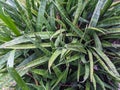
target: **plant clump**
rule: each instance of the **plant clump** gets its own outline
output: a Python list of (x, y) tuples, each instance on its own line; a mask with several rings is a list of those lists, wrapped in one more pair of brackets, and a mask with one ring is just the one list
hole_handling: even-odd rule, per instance
[(0, 88), (8, 87), (12, 87), (16, 90), (116, 90), (119, 88), (120, 76), (119, 72), (120, 72), (120, 36), (120, 1), (114, 2), (111, 0), (12, 0), (7, 2), (0, 0), (0, 78)]

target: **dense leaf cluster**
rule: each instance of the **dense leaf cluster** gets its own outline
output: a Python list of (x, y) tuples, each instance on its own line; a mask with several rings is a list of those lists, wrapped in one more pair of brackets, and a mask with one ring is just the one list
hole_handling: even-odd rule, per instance
[(120, 58), (120, 2), (113, 2), (113, 0), (8, 0), (5, 2), (4, 0), (0, 0), (0, 88), (2, 89), (8, 87), (14, 88), (16, 90), (78, 90), (116, 90), (119, 88), (120, 76), (119, 74)]

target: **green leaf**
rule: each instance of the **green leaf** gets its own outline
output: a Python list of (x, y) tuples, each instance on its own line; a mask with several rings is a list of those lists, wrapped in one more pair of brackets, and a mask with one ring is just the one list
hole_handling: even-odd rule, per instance
[(102, 45), (100, 39), (96, 33), (94, 33), (93, 36), (94, 37), (95, 45), (98, 50), (102, 50)]
[(59, 77), (62, 72), (61, 71), (58, 67), (53, 64), (55, 66), (52, 68), (56, 76)]
[(52, 77), (48, 74), (48, 70), (42, 69), (33, 69), (30, 71), (36, 74), (40, 75), (44, 78), (48, 78), (51, 79)]
[(56, 59), (61, 53), (61, 49), (60, 51), (59, 49), (55, 51), (50, 58), (48, 64), (48, 68), (51, 73), (51, 70), (50, 69), (53, 63)]
[(26, 69), (37, 66), (46, 62), (47, 62), (49, 58), (45, 56), (41, 57), (40, 57), (30, 62), (25, 65), (24, 69)]
[(120, 28), (111, 28), (107, 29), (104, 29), (104, 31), (106, 35), (111, 34), (117, 34), (115, 33), (119, 34), (120, 32)]
[(66, 31), (65, 29), (59, 29), (61, 30), (57, 30), (51, 37), (51, 40), (54, 36), (55, 37), (62, 33)]
[(88, 81), (86, 82), (86, 86), (85, 90), (90, 90), (90, 82)]
[(100, 11), (104, 3), (104, 0), (99, 0), (97, 4), (93, 14), (90, 22), (89, 27), (95, 27), (97, 25), (100, 15)]
[(106, 67), (106, 65), (97, 54), (93, 52), (94, 55), (102, 66), (107, 72), (109, 74), (114, 78), (119, 81), (120, 81), (120, 80), (119, 76), (118, 76), (111, 71), (108, 67), (107, 65)]
[(78, 0), (78, 4), (77, 7), (74, 18), (73, 23), (75, 26), (77, 24), (79, 16), (81, 15), (83, 6), (83, 0)]
[[(38, 48), (33, 44), (20, 44), (19, 45), (7, 46), (3, 48), (5, 49), (33, 49)], [(43, 43), (41, 44), (40, 45), (40, 46), (45, 47), (51, 47), (51, 44), (49, 43)]]
[(76, 55), (71, 56), (70, 58), (57, 64), (56, 66), (62, 65), (63, 64), (67, 64), (75, 61), (79, 59), (80, 59), (81, 56), (76, 54)]
[(13, 67), (14, 66), (14, 62), (15, 50), (13, 50), (12, 52), (11, 50), (9, 57), (8, 56), (7, 66), (9, 67)]
[(63, 35), (61, 33), (57, 38), (55, 42), (55, 47), (59, 47), (59, 46), (62, 42)]
[(13, 67), (8, 67), (8, 71), (12, 77), (17, 83), (19, 87), (23, 90), (29, 90), (29, 89), (23, 80), (17, 72)]
[(36, 25), (36, 29), (37, 31), (41, 31), (44, 19), (44, 15), (46, 6), (46, 0), (41, 0), (39, 9), (37, 19)]
[(66, 6), (66, 10), (69, 11), (70, 9), (70, 7), (73, 2), (74, 1), (68, 0)]
[(88, 64), (85, 64), (85, 70), (84, 81), (83, 79), (82, 83), (86, 81), (88, 78), (90, 74), (89, 75), (90, 71), (89, 66)]
[(93, 75), (93, 82), (94, 90), (96, 90), (96, 81)]
[(94, 74), (96, 82), (100, 85), (101, 85), (102, 89), (102, 90), (106, 90), (103, 82), (99, 77), (98, 75)]
[(5, 48), (9, 46), (12, 46), (18, 44), (24, 43), (31, 42), (31, 38), (34, 42), (36, 35), (41, 37), (42, 41), (44, 39), (50, 39), (50, 34), (51, 36), (52, 32), (34, 32), (36, 33), (27, 34), (26, 36), (26, 34), (22, 36), (20, 36), (16, 38), (1, 45), (0, 44), (0, 48)]
[(66, 44), (65, 46), (67, 50), (75, 51), (83, 53), (86, 53), (86, 51), (83, 46), (82, 44), (76, 43), (69, 43), (71, 44)]
[(3, 12), (2, 8), (4, 7), (0, 4), (0, 19), (2, 19), (2, 20), (10, 29), (15, 35), (19, 36), (21, 34), (17, 27), (9, 15), (5, 15)]
[(107, 11), (113, 2), (113, 0), (105, 0), (104, 5), (101, 10), (100, 16), (101, 15), (102, 16), (106, 13), (104, 12), (108, 12)]
[[(19, 0), (14, 0), (15, 5), (17, 6), (17, 10), (19, 11), (21, 18), (25, 23), (27, 27), (26, 31), (24, 32), (28, 32), (29, 29), (32, 33), (34, 30), (30, 17), (29, 19), (29, 15), (27, 15), (28, 12), (31, 13), (28, 11), (26, 14), (26, 12), (25, 8), (24, 8)], [(29, 9), (30, 9), (30, 8), (29, 7)]]
[(93, 77), (94, 67), (93, 56), (91, 52), (91, 51), (88, 50), (89, 59), (90, 63), (90, 79), (92, 83), (93, 81), (93, 79), (94, 75)]
[(86, 28), (89, 30), (92, 30), (100, 32), (104, 34), (105, 34), (105, 33), (102, 28), (90, 27)]
[(29, 17), (29, 19), (32, 19), (32, 15), (31, 8), (31, 1), (30, 0), (26, 0), (26, 6)]
[(18, 65), (17, 64), (17, 68), (22, 67), (20, 66), (24, 66), (28, 63), (35, 59), (37, 56), (34, 52), (31, 56), (30, 54), (29, 57), (24, 60)]
[(13, 69), (14, 62), (15, 50), (13, 50), (12, 52), (11, 50), (9, 57), (8, 58), (7, 67), (8, 71), (13, 79), (16, 81), (20, 88), (22, 88), (22, 90), (29, 90), (29, 89), (23, 80), (14, 68)]
[(69, 26), (71, 27), (73, 31), (81, 37), (83, 33), (80, 29), (73, 25), (71, 21), (65, 16), (63, 9), (59, 3), (57, 2), (55, 3), (54, 1), (53, 3), (57, 8), (59, 11), (61, 15)]
[(102, 20), (102, 21), (99, 22), (97, 26), (100, 27), (108, 27), (118, 25), (120, 24), (120, 16), (115, 16), (113, 17), (107, 18)]
[(95, 48), (94, 49), (104, 61), (108, 66), (113, 73), (117, 76), (119, 77), (120, 76), (116, 68), (110, 59), (101, 51)]
[(78, 62), (78, 66), (77, 75), (77, 81), (79, 82), (81, 69), (80, 62)]
[(55, 90), (54, 89), (57, 85), (63, 78), (66, 73), (67, 69), (62, 73), (61, 73), (57, 80), (56, 81), (56, 82), (52, 88), (51, 90)]

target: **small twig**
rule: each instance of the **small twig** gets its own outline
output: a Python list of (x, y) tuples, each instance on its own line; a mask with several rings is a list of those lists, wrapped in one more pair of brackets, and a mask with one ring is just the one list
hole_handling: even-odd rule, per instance
[(37, 87), (39, 85), (38, 81), (29, 73), (26, 74), (31, 77), (34, 81)]

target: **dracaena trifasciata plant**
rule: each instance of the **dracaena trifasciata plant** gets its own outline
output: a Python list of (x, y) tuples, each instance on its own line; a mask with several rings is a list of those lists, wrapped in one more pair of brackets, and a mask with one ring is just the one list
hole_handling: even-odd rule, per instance
[(11, 87), (17, 90), (79, 90), (116, 90), (119, 88), (120, 76), (119, 74), (120, 58), (120, 2), (113, 2), (113, 0), (8, 0), (6, 1), (0, 0), (0, 88)]

